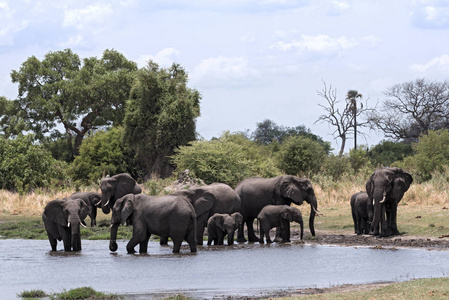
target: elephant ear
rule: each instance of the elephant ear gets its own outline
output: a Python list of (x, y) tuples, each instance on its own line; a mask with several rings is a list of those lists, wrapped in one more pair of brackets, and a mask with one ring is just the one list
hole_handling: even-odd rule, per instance
[(96, 192), (90, 192), (89, 195), (89, 201), (93, 206), (97, 206), (101, 205), (101, 194)]
[(215, 196), (204, 188), (198, 187), (200, 188), (195, 188), (190, 190), (190, 193), (188, 193), (188, 197), (190, 198), (191, 202), (194, 207), (197, 217), (209, 212), (213, 206), (216, 200)]
[(295, 204), (300, 205), (303, 203), (303, 193), (302, 189), (304, 190), (308, 189), (304, 186), (304, 182), (303, 182), (299, 179), (300, 180), (296, 180), (291, 176), (283, 176), (280, 181), (279, 186), (279, 190), (281, 195), (285, 198), (289, 199), (295, 203)]
[(366, 191), (370, 199), (373, 199), (374, 189), (373, 178), (374, 180), (374, 172), (370, 177), (366, 183)]
[(405, 172), (402, 169), (396, 168), (400, 170), (395, 172), (397, 175), (393, 182), (393, 186), (390, 196), (399, 200), (403, 197), (404, 193), (408, 190), (413, 180), (412, 176), (409, 173)]
[(225, 220), (223, 215), (216, 215), (215, 218), (215, 222), (216, 226), (222, 230), (222, 231), (226, 231), (226, 229), (224, 225), (225, 225)]
[(111, 221), (112, 224), (120, 223), (124, 225), (126, 221), (130, 216), (132, 214), (133, 210), (134, 195), (133, 194), (130, 194), (118, 199), (114, 205), (113, 210)]
[(68, 221), (66, 217), (63, 212), (63, 202), (67, 200), (64, 199), (56, 199), (51, 201), (49, 201), (44, 210), (44, 215), (45, 215), (47, 219), (58, 224), (58, 225), (67, 227), (68, 223)]
[(237, 227), (240, 227), (243, 221), (243, 217), (240, 213), (236, 212), (232, 214), (231, 215), (232, 219), (233, 217), (234, 222)]
[(290, 207), (288, 206), (284, 206), (284, 208), (282, 210), (280, 215), (281, 217), (282, 218), (288, 221), (288, 222), (292, 222), (293, 220), (292, 215), (290, 209)]
[[(118, 179), (118, 180), (115, 193), (115, 197), (118, 198), (122, 197), (129, 193), (134, 193), (134, 189), (135, 189), (137, 184), (135, 180), (128, 174), (126, 173), (122, 173), (124, 174), (120, 174), (116, 175)], [(140, 185), (138, 190), (137, 188), (136, 191), (139, 190), (141, 191)]]
[(86, 218), (90, 211), (88, 204), (85, 203), (83, 199), (77, 199), (78, 203), (79, 201), (80, 210), (79, 214), (80, 218), (80, 220), (84, 220)]

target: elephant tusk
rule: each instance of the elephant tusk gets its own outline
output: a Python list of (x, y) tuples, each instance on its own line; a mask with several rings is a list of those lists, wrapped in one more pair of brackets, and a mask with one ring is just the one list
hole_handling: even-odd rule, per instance
[(109, 203), (109, 198), (108, 201), (102, 206), (107, 206)]
[(312, 208), (315, 213), (317, 217), (320, 217), (320, 212), (319, 214), (320, 211), (316, 209), (312, 206)]
[(79, 223), (85, 228), (87, 228), (86, 224), (85, 226), (82, 222)]
[(70, 227), (71, 223), (70, 225), (70, 222), (68, 222), (68, 226), (66, 227)]
[(101, 200), (99, 201), (95, 204), (93, 204), (97, 207), (101, 207)]
[(385, 203), (386, 199), (386, 193), (384, 193), (383, 198), (380, 202), (381, 204)]

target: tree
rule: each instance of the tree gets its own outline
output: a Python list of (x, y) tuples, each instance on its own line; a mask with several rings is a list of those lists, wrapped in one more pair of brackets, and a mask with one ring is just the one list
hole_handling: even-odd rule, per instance
[[(355, 100), (357, 98), (358, 92), (350, 90), (347, 95), (348, 102), (342, 112), (337, 107), (339, 102), (337, 99), (337, 90), (332, 88), (332, 86), (327, 86), (324, 81), (324, 90), (318, 91), (318, 95), (324, 98), (327, 102), (328, 106), (317, 104), (321, 107), (328, 113), (320, 116), (316, 122), (326, 122), (335, 127), (335, 131), (333, 133), (335, 139), (339, 138), (341, 141), (339, 156), (343, 155), (347, 139), (352, 134), (360, 134), (364, 137), (366, 135), (357, 128), (369, 127), (368, 121), (360, 122), (355, 122), (357, 118), (373, 110), (367, 107), (367, 101), (364, 109), (362, 105), (358, 110)], [(352, 133), (350, 129), (354, 129)]]
[(444, 128), (449, 128), (449, 82), (429, 81), (423, 78), (412, 81), (394, 85), (386, 90), (385, 94), (387, 98), (383, 103), (381, 110), (376, 112), (372, 112), (369, 118), (374, 127), (383, 131), (386, 137), (407, 142), (417, 142), (420, 135), (426, 134), (431, 130), (436, 130)]
[[(354, 149), (357, 149), (357, 110), (358, 112), (357, 105), (357, 98), (362, 98), (362, 94), (359, 94), (358, 91), (354, 90), (349, 90), (347, 93), (346, 99), (349, 103), (349, 107), (348, 109), (352, 112), (353, 120), (353, 124), (354, 130), (353, 132), (354, 136)], [(361, 104), (361, 108), (359, 109), (363, 109), (363, 104)]]
[(187, 87), (188, 76), (184, 69), (178, 64), (174, 64), (169, 68), (161, 68), (155, 63), (150, 61), (147, 66), (137, 72), (136, 78), (127, 107), (124, 125), (124, 141), (135, 153), (137, 161), (141, 168), (143, 179), (149, 179), (152, 174), (163, 177), (169, 176), (173, 170), (168, 157), (174, 154), (175, 149), (196, 139), (196, 119), (200, 114), (200, 102), (201, 96), (198, 91)]
[(270, 119), (265, 119), (263, 122), (257, 123), (257, 127), (255, 131), (251, 135), (252, 139), (259, 144), (268, 145), (274, 142), (282, 143), (286, 139), (291, 136), (302, 136), (307, 137), (321, 144), (327, 153), (330, 153), (331, 149), (331, 146), (329, 142), (325, 142), (322, 138), (312, 133), (309, 129), (302, 125), (294, 127), (287, 127), (278, 125)]
[(124, 117), (124, 107), (132, 85), (134, 72), (137, 68), (136, 64), (128, 60), (121, 54), (114, 50), (105, 50), (101, 59), (93, 57), (82, 60), (69, 49), (65, 50), (47, 53), (42, 61), (33, 56), (27, 59), (22, 65), (19, 71), (13, 70), (11, 76), (13, 83), (18, 83), (18, 98), (15, 102), (15, 110), (27, 125), (26, 129), (34, 132), (39, 139), (43, 139), (45, 135), (50, 134), (59, 138), (64, 137), (67, 141), (67, 145), (73, 157), (78, 155), (80, 146), (85, 135), (89, 132), (101, 127), (121, 124)]
[(368, 155), (375, 166), (384, 166), (389, 167), (393, 163), (397, 161), (402, 161), (406, 157), (410, 156), (414, 154), (411, 144), (401, 143), (390, 141), (386, 141), (384, 140), (370, 149), (369, 148)]

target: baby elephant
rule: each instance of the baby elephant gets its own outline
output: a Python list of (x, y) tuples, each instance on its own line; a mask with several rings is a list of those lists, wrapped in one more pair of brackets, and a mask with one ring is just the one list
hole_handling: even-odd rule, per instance
[(290, 206), (284, 205), (267, 205), (259, 213), (257, 218), (260, 224), (260, 238), (259, 242), (264, 244), (264, 235), (268, 244), (272, 242), (269, 235), (270, 230), (275, 227), (280, 227), (281, 233), (282, 242), (290, 242), (290, 222), (294, 221), (300, 224), (300, 239), (303, 240), (303, 222), (302, 215), (299, 209)]
[(354, 230), (357, 235), (364, 234), (362, 233), (369, 234), (370, 232), (370, 225), (372, 221), (374, 212), (373, 204), (364, 190), (353, 195), (352, 196), (350, 202), (354, 224)]
[(228, 238), (228, 245), (233, 245), (234, 241), (234, 233), (242, 223), (243, 218), (241, 214), (237, 212), (230, 215), (228, 214), (221, 214), (217, 213), (208, 219), (207, 225), (208, 239), (208, 245), (211, 245), (213, 241), (215, 245), (224, 245), (224, 238), (227, 234)]

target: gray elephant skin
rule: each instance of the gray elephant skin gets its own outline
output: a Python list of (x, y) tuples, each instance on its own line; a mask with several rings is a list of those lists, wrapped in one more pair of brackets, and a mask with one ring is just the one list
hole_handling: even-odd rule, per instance
[(227, 245), (234, 245), (234, 234), (238, 227), (241, 226), (242, 221), (242, 217), (240, 213), (236, 212), (230, 215), (228, 214), (221, 214), (217, 213), (210, 217), (207, 223), (208, 245), (223, 245), (224, 243), (224, 238), (227, 234)]
[(374, 210), (373, 203), (370, 199), (365, 191), (361, 191), (351, 196), (350, 203), (351, 209), (354, 225), (354, 231), (357, 235), (366, 234), (371, 234), (370, 227), (371, 223), (373, 219)]
[(74, 199), (79, 198), (83, 200), (88, 206), (89, 210), (88, 214), (91, 220), (91, 227), (95, 227), (96, 225), (97, 207), (101, 205), (101, 194), (96, 192), (76, 192), (72, 194), (67, 198)]
[[(189, 199), (195, 210), (197, 217), (197, 226), (196, 230), (197, 234), (196, 238), (198, 245), (203, 245), (204, 228), (206, 228), (208, 219), (216, 213), (227, 214), (231, 214), (235, 212), (239, 212), (241, 203), (240, 198), (234, 190), (228, 185), (221, 183), (215, 183), (204, 186), (193, 187), (187, 190), (182, 190), (175, 193)], [(160, 243), (164, 243), (162, 238)]]
[[(241, 199), (241, 208), (240, 212), (243, 217), (243, 222), (246, 222), (248, 233), (248, 242), (256, 242), (260, 240), (254, 235), (253, 222), (263, 208), (268, 205), (289, 205), (293, 203), (300, 205), (305, 201), (310, 204), (311, 210), (309, 220), (309, 226), (311, 234), (315, 237), (314, 222), (315, 216), (317, 212), (317, 201), (312, 184), (309, 179), (288, 175), (271, 178), (262, 178), (254, 177), (246, 179), (239, 183), (235, 190)], [(238, 229), (238, 242), (243, 242), (247, 240), (244, 237), (244, 224)]]
[(117, 200), (113, 208), (111, 220), (111, 227), (110, 250), (114, 252), (117, 248), (116, 238), (119, 225), (124, 225), (126, 221), (133, 226), (133, 235), (126, 247), (128, 253), (135, 253), (134, 247), (139, 243), (139, 253), (147, 253), (149, 239), (152, 234), (170, 237), (174, 242), (173, 253), (179, 253), (183, 239), (187, 241), (190, 247), (190, 252), (196, 252), (196, 216), (195, 211), (191, 203), (185, 198), (179, 195), (172, 194), (164, 196), (160, 196), (156, 197), (143, 194), (129, 194)]
[(42, 216), (47, 235), (53, 252), (57, 250), (57, 241), (63, 241), (64, 249), (66, 251), (78, 251), (82, 250), (81, 243), (80, 225), (85, 226), (84, 220), (89, 213), (89, 209), (86, 203), (81, 199), (69, 199), (66, 198), (62, 199), (56, 199), (48, 202), (44, 209)]
[(286, 205), (267, 205), (262, 209), (257, 218), (260, 224), (260, 238), (259, 242), (263, 244), (265, 236), (267, 243), (272, 243), (269, 233), (272, 228), (276, 227), (280, 227), (281, 233), (280, 237), (282, 238), (281, 242), (290, 242), (290, 223), (294, 221), (300, 225), (300, 239), (303, 240), (303, 220), (302, 215), (299, 209)]
[(140, 194), (142, 191), (141, 187), (137, 183), (129, 174), (125, 173), (121, 173), (110, 177), (108, 176), (102, 179), (100, 184), (101, 194), (101, 205), (103, 213), (109, 214), (110, 210), (115, 204), (116, 200), (128, 194)]
[(373, 220), (371, 224), (371, 230), (376, 234), (380, 233), (380, 236), (384, 237), (399, 234), (397, 227), (397, 207), (404, 194), (409, 188), (413, 181), (413, 179), (411, 175), (400, 168), (388, 168), (377, 169), (370, 177), (366, 184), (366, 191), (374, 206), (374, 213)]

